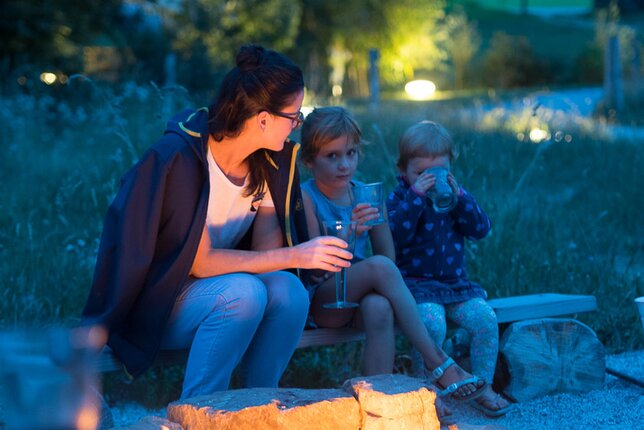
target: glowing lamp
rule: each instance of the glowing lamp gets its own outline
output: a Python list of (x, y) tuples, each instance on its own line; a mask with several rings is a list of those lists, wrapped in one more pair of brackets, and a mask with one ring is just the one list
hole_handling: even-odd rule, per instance
[(44, 72), (40, 74), (40, 80), (44, 83), (48, 85), (52, 85), (56, 81), (57, 77), (56, 74), (49, 72)]
[(424, 80), (415, 80), (408, 82), (405, 86), (405, 91), (411, 99), (420, 100), (428, 99), (432, 97), (436, 90), (436, 85), (432, 81)]
[(548, 131), (537, 128), (535, 128), (530, 131), (529, 136), (530, 140), (534, 143), (539, 143), (548, 138), (549, 136)]

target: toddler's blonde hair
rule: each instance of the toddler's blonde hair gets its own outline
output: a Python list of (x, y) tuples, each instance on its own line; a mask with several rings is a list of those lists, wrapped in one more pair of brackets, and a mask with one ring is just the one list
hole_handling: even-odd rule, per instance
[(402, 171), (406, 170), (410, 159), (423, 157), (432, 158), (440, 156), (448, 156), (450, 163), (456, 159), (457, 154), (453, 140), (448, 131), (441, 125), (433, 121), (425, 120), (409, 127), (404, 133), (399, 142), (399, 158), (397, 164), (398, 168)]

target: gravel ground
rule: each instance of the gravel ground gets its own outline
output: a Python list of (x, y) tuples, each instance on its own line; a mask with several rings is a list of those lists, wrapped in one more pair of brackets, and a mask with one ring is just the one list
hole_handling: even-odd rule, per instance
[[(466, 405), (448, 403), (454, 412), (453, 419), (459, 430), (481, 429), (488, 430), (573, 430), (590, 429), (595, 430), (608, 429), (633, 430), (644, 429), (644, 389), (607, 374), (604, 388), (581, 394), (561, 394), (548, 396), (519, 404), (504, 417), (495, 419), (487, 418), (478, 411)], [(644, 382), (644, 350), (606, 357), (606, 366)], [(134, 403), (113, 405), (112, 410), (115, 427), (130, 425), (146, 415), (165, 416), (165, 410), (148, 410)]]

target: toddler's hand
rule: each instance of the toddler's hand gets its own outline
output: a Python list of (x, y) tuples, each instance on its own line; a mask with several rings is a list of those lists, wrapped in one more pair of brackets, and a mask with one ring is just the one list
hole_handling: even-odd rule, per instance
[(419, 194), (426, 194), (428, 190), (435, 186), (436, 180), (436, 176), (432, 173), (422, 172), (418, 177), (413, 185), (414, 191)]
[(359, 235), (364, 232), (369, 230), (373, 227), (365, 225), (365, 223), (371, 220), (379, 218), (379, 212), (378, 208), (373, 207), (366, 203), (359, 203), (353, 208), (351, 220), (357, 222), (356, 234)]
[(450, 171), (447, 176), (448, 183), (454, 193), (457, 197), (460, 193), (460, 189), (459, 185), (456, 180), (451, 171)]

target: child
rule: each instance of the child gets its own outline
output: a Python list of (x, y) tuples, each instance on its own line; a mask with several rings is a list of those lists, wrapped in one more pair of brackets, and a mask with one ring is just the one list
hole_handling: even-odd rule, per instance
[(473, 373), (481, 376), (489, 383), (473, 405), (489, 416), (500, 416), (508, 412), (511, 405), (491, 388), (498, 351), (498, 328), (495, 313), (485, 301), (486, 293), (480, 285), (468, 279), (465, 268), (464, 238), (474, 240), (484, 238), (491, 229), (491, 221), (471, 195), (458, 185), (452, 173), (448, 173), (447, 182), (457, 197), (457, 203), (450, 211), (442, 213), (435, 210), (426, 193), (436, 185), (436, 176), (426, 170), (435, 167), (442, 167), (448, 170), (455, 157), (453, 141), (444, 127), (431, 121), (423, 121), (407, 129), (400, 141), (398, 167), (401, 173), (399, 185), (390, 195), (387, 202), (389, 221), (395, 244), (398, 267), (417, 303), (420, 314), (433, 339), (438, 345), (442, 345), (446, 335), (446, 318), (467, 330), (471, 339), (471, 365)]
[[(415, 302), (394, 262), (394, 246), (388, 225), (365, 226), (365, 222), (378, 218), (378, 210), (366, 204), (352, 205), (352, 188), (357, 183), (351, 180), (357, 168), (361, 133), (355, 121), (345, 109), (340, 107), (316, 108), (305, 120), (302, 130), (302, 158), (304, 165), (310, 169), (313, 177), (302, 185), (304, 205), (310, 237), (320, 236), (323, 220), (353, 220), (358, 223), (356, 244), (352, 266), (347, 269), (347, 301), (361, 303), (359, 309), (327, 309), (322, 306), (335, 300), (335, 282), (332, 276), (317, 277), (309, 288), (312, 296), (310, 311), (313, 321), (319, 327), (342, 327), (355, 322), (364, 328), (366, 336), (364, 359), (364, 372), (368, 375), (392, 372), (395, 348), (393, 323), (395, 319), (400, 328), (420, 353), (428, 370), (434, 369), (433, 376), (440, 389), (455, 385), (439, 394), (451, 394), (456, 400), (470, 400), (482, 394), (485, 385), (480, 378), (473, 377), (458, 366), (432, 341), (419, 316)], [(367, 240), (371, 241), (374, 256), (366, 257)]]

